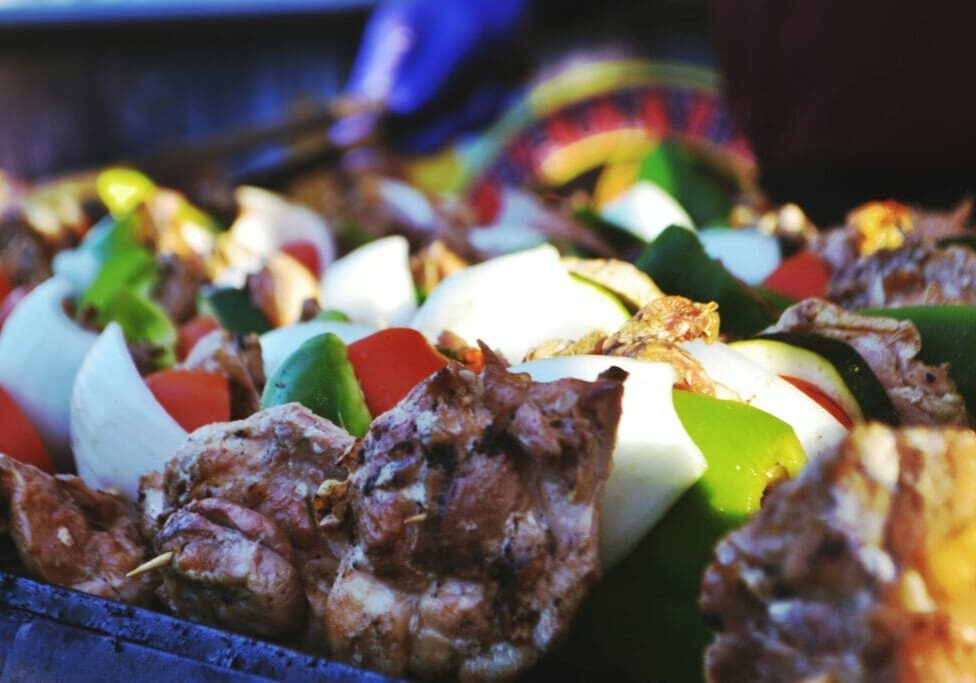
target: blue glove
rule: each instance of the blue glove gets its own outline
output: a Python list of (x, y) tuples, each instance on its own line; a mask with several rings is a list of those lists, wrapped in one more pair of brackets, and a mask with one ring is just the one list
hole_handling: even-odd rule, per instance
[(506, 100), (506, 89), (498, 82), (497, 73), (511, 59), (511, 51), (526, 17), (527, 0), (383, 0), (369, 19), (345, 94), (349, 99), (378, 106), (393, 115), (392, 130), (400, 142), (416, 151), (434, 149), (456, 133), (483, 123), (497, 112)]

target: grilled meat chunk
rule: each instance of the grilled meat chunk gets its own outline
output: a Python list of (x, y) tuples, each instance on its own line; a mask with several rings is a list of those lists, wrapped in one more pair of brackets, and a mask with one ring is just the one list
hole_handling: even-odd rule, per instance
[(945, 366), (935, 367), (924, 364), (915, 358), (921, 348), (921, 341), (917, 330), (911, 322), (856, 314), (823, 300), (807, 299), (787, 309), (776, 324), (766, 332), (808, 332), (839, 340), (848, 344), (864, 358), (888, 393), (897, 414), (903, 424), (946, 424), (969, 425), (965, 404)]
[(264, 369), (259, 338), (255, 335), (233, 335), (223, 330), (215, 330), (199, 340), (194, 346), (183, 365), (185, 368), (196, 369), (217, 374), (227, 378), (231, 402), (231, 418), (235, 420), (246, 418), (260, 410), (260, 399), (265, 383)]
[(546, 384), (533, 383), (526, 374), (509, 374), (498, 359), (486, 349), (486, 366), (481, 377), (451, 364), (414, 389), (399, 405), (376, 420), (360, 447), (345, 457), (349, 479), (325, 481), (318, 497), (323, 528), (349, 533), (352, 544), (345, 553), (326, 608), (326, 633), (336, 656), (395, 675), (472, 680), (510, 679), (534, 662), (565, 633), (575, 612), (599, 574), (599, 516), (619, 416), (622, 391), (621, 371), (611, 370), (594, 383), (568, 379)]
[(883, 307), (952, 303), (976, 303), (976, 252), (961, 245), (939, 244), (942, 240), (960, 238), (971, 241), (976, 235), (967, 226), (971, 215), (972, 203), (966, 202), (951, 213), (912, 212), (906, 207), (884, 203), (869, 204), (852, 213), (845, 227), (827, 232), (814, 240), (813, 246), (828, 264), (832, 272), (827, 297), (848, 308)]
[(718, 545), (715, 561), (705, 575), (700, 607), (718, 632), (705, 657), (709, 681), (971, 681), (976, 660), (972, 634), (976, 628), (976, 583), (972, 581), (976, 534), (976, 435), (971, 430), (920, 428), (896, 430), (872, 424), (857, 427), (839, 450), (812, 463), (799, 478), (776, 488), (750, 523)]
[[(345, 477), (345, 470), (337, 463), (354, 444), (352, 436), (297, 404), (286, 404), (257, 413), (246, 420), (206, 426), (193, 433), (162, 474), (144, 478), (140, 489), (145, 521), (158, 553), (174, 549), (173, 569), (162, 571), (168, 601), (180, 614), (242, 631), (261, 633), (265, 627), (235, 612), (210, 609), (230, 587), (216, 577), (224, 576), (234, 557), (255, 553), (268, 558), (272, 549), (278, 556), (267, 565), (277, 572), (284, 571), (282, 563), (290, 564), (300, 578), (310, 612), (321, 617), (325, 610), (325, 600), (338, 565), (338, 553), (315, 525), (312, 495), (323, 480)], [(248, 519), (259, 517), (264, 521), (248, 521), (253, 526), (268, 530), (259, 539), (235, 526), (224, 531), (210, 544), (197, 544), (189, 561), (195, 572), (180, 571), (185, 533), (171, 521), (177, 513), (199, 513), (193, 502), (213, 498), (249, 511)], [(273, 597), (261, 594), (262, 589), (291, 584), (280, 578), (231, 583), (236, 600), (244, 600), (244, 591), (252, 589), (258, 593), (250, 598), (254, 605)], [(280, 534), (290, 544), (291, 552), (282, 552), (283, 545), (263, 540)], [(197, 579), (204, 566), (211, 567), (213, 581)], [(199, 528), (207, 527), (196, 515), (190, 517)], [(322, 634), (312, 634), (313, 639), (324, 640)]]
[(164, 574), (164, 586), (160, 593), (165, 604), (175, 614), (216, 624), (231, 624), (263, 636), (273, 636), (298, 629), (303, 623), (306, 602), (299, 572), (295, 566), (291, 543), (279, 526), (263, 515), (221, 498), (207, 498), (193, 501), (169, 516), (156, 538), (157, 550), (174, 554), (168, 570)]
[(0, 518), (5, 518), (19, 558), (30, 574), (53, 584), (136, 605), (151, 604), (157, 581), (154, 576), (145, 574), (129, 579), (124, 575), (146, 560), (146, 547), (138, 526), (136, 511), (130, 508), (118, 497), (110, 493), (90, 490), (78, 477), (67, 475), (52, 476), (0, 453)]
[(525, 361), (554, 357), (589, 354), (601, 354), (668, 363), (678, 371), (680, 379), (679, 387), (700, 393), (730, 397), (735, 395), (728, 389), (713, 382), (698, 360), (681, 347), (682, 343), (698, 339), (711, 343), (718, 339), (720, 319), (715, 302), (699, 303), (680, 296), (662, 296), (647, 301), (618, 331), (608, 337), (599, 332), (593, 332), (575, 341), (549, 340), (540, 344), (527, 354)]

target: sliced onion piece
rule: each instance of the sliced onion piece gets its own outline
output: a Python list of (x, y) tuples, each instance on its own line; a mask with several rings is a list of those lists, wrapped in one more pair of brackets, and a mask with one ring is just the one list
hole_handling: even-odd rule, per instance
[(480, 339), (511, 361), (520, 361), (529, 350), (546, 340), (557, 339), (574, 340), (594, 331), (610, 334), (616, 330), (630, 317), (617, 299), (606, 291), (572, 278), (562, 264), (557, 250), (548, 244), (534, 249), (492, 259), (452, 275), (435, 288), (410, 323), (435, 343), (442, 332), (450, 331), (474, 346)]
[(71, 397), (70, 410), (71, 443), (79, 476), (90, 486), (97, 489), (114, 489), (135, 501), (140, 478), (145, 474), (162, 469), (188, 435), (157, 401), (139, 374), (131, 357), (121, 329), (116, 323), (111, 323), (98, 338), (81, 365)]
[(265, 377), (271, 377), (283, 361), (308, 339), (326, 333), (332, 333), (338, 336), (344, 343), (349, 344), (373, 333), (377, 329), (368, 326), (338, 321), (313, 320), (273, 330), (262, 335), (260, 339)]
[(417, 309), (415, 287), (409, 263), (409, 244), (403, 236), (391, 236), (373, 241), (353, 251), (326, 268), (321, 283), (322, 299), (326, 308), (338, 310), (346, 315), (354, 322), (374, 326), (379, 328), (404, 325), (409, 321)]
[(33, 423), (59, 470), (70, 469), (71, 459), (69, 448), (69, 400), (75, 377), (86, 354), (97, 339), (97, 335), (80, 327), (65, 312), (63, 302), (72, 295), (73, 289), (68, 280), (55, 276), (42, 283), (16, 306), (0, 333), (0, 383)]
[(613, 467), (608, 480), (601, 516), (601, 560), (608, 569), (625, 556), (679, 498), (704, 472), (707, 465), (703, 456), (684, 428), (673, 405), (672, 388), (679, 376), (670, 364), (607, 356), (582, 355), (537, 360), (509, 368), (513, 372), (527, 372), (535, 381), (550, 381), (570, 377), (591, 381), (610, 366), (617, 366), (630, 374), (625, 381), (621, 415), (613, 457)]

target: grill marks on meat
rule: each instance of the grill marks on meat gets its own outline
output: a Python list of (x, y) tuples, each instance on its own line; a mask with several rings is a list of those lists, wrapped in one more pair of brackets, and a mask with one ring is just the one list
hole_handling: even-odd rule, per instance
[(124, 575), (146, 560), (143, 540), (138, 527), (136, 512), (111, 493), (92, 491), (76, 476), (64, 475), (52, 476), (0, 453), (0, 516), (7, 519), (11, 536), (22, 563), (31, 574), (53, 584), (136, 605), (151, 604), (157, 580), (154, 576), (145, 574), (129, 579)]
[(296, 568), (291, 544), (282, 530), (268, 518), (247, 508), (219, 498), (208, 498), (194, 501), (172, 513), (155, 539), (159, 552), (173, 552), (172, 573), (186, 581), (207, 588), (202, 590), (171, 590), (174, 581), (166, 581), (161, 597), (170, 609), (178, 615), (220, 624), (249, 625), (249, 630), (260, 635), (271, 636), (298, 628), (304, 616), (306, 603), (299, 572)]
[(260, 409), (260, 398), (266, 381), (258, 335), (234, 335), (222, 330), (216, 330), (197, 341), (183, 365), (184, 368), (196, 369), (217, 374), (227, 379), (231, 402), (231, 418), (235, 420), (249, 417)]
[[(269, 635), (301, 626), (288, 591), (295, 587), (295, 576), (304, 592), (302, 608), (321, 618), (338, 563), (337, 552), (316, 526), (311, 498), (321, 481), (345, 477), (345, 470), (337, 463), (354, 444), (352, 436), (297, 404), (288, 404), (257, 413), (246, 420), (206, 426), (193, 433), (161, 475), (145, 477), (140, 490), (145, 520), (158, 552), (176, 552), (171, 568), (162, 571), (165, 602), (177, 613), (240, 631)], [(274, 605), (275, 618), (259, 625), (250, 615), (251, 606)], [(244, 612), (212, 607), (228, 600), (248, 606)], [(271, 573), (269, 577), (242, 582), (243, 575), (254, 571)], [(215, 529), (213, 541), (188, 544), (191, 539), (207, 536), (203, 529)], [(324, 640), (320, 633), (309, 637)]]
[(319, 496), (324, 527), (351, 533), (351, 545), (345, 553), (327, 605), (326, 628), (332, 650), (338, 657), (392, 674), (484, 680), (511, 678), (533, 662), (564, 634), (580, 602), (599, 576), (598, 537), (599, 513), (620, 411), (622, 378), (616, 369), (592, 383), (569, 379), (537, 385), (525, 375), (509, 374), (488, 351), (483, 377), (452, 365), (431, 377), (391, 411), (377, 419), (362, 444), (345, 459), (350, 471), (349, 480), (325, 482)]
[(808, 332), (842, 341), (854, 348), (871, 368), (889, 395), (899, 419), (905, 424), (945, 424), (968, 425), (969, 421), (964, 402), (945, 366), (934, 367), (923, 363), (915, 358), (921, 348), (921, 340), (917, 330), (911, 322), (851, 313), (834, 304), (818, 299), (808, 299), (788, 308), (769, 332)]
[(972, 558), (976, 547), (976, 435), (971, 430), (918, 428), (894, 430), (876, 424), (857, 427), (839, 450), (812, 463), (799, 478), (776, 488), (750, 523), (718, 545), (715, 561), (705, 575), (700, 606), (719, 632), (706, 654), (707, 675), (711, 681), (871, 680), (930, 681), (970, 680), (976, 665), (976, 652), (971, 635), (976, 627), (976, 588), (972, 581)]

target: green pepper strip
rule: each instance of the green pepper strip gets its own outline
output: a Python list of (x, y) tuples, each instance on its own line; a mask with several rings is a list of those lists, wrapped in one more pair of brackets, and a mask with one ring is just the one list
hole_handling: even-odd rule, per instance
[(261, 401), (262, 408), (293, 402), (300, 403), (315, 413), (346, 429), (353, 436), (360, 437), (365, 436), (372, 419), (365, 402), (364, 396), (348, 357), (346, 346), (339, 337), (330, 332), (310, 338), (284, 361), (267, 383)]

